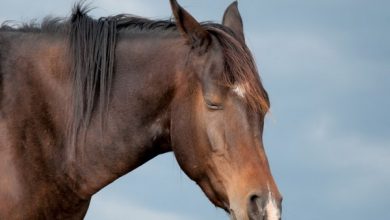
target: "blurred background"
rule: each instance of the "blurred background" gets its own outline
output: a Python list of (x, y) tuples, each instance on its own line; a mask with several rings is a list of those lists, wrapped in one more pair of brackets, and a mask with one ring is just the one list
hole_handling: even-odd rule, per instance
[[(243, 0), (238, 2), (244, 23), (247, 42), (256, 59), (264, 85), (270, 95), (272, 108), (266, 119), (264, 141), (273, 174), (284, 197), (283, 210), (283, 220), (372, 219), (390, 219), (390, 19), (390, 1), (335, 0), (255, 1)], [(106, 187), (93, 197), (86, 220), (124, 219), (149, 220), (225, 220), (229, 217), (210, 203), (196, 184), (190, 181), (180, 169), (172, 154), (168, 153), (158, 157)], [(23, 21), (38, 20), (47, 15), (68, 16), (75, 0), (0, 0), (0, 22), (7, 20)], [(90, 13), (96, 17), (124, 13), (134, 14), (156, 19), (170, 19), (171, 13), (168, 0), (90, 0), (95, 9)], [(224, 10), (233, 0), (208, 1), (204, 0), (178, 0), (181, 4), (199, 20), (221, 22)]]

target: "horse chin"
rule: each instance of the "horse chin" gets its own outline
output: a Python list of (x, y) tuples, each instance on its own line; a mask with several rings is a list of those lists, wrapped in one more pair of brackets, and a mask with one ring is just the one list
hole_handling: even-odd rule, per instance
[(230, 218), (230, 220), (238, 220), (236, 216), (235, 215), (233, 210), (231, 210), (229, 214)]
[(233, 209), (229, 209), (229, 212), (230, 220), (249, 220), (247, 216), (245, 215), (247, 214), (242, 215), (243, 213), (242, 214), (241, 212), (241, 216), (239, 212), (235, 212)]

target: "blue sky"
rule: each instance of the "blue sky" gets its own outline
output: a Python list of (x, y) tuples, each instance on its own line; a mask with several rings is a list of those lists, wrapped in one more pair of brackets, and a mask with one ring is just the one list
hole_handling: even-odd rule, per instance
[[(266, 149), (274, 176), (284, 197), (283, 218), (288, 220), (369, 219), (390, 219), (390, 27), (390, 1), (333, 0), (259, 1), (242, 0), (239, 5), (244, 21), (247, 42), (256, 58), (263, 82), (270, 95), (272, 106), (271, 113), (267, 117), (264, 138)], [(86, 220), (118, 219), (185, 220), (220, 220), (229, 218), (223, 212), (213, 207), (197, 186), (182, 173), (171, 153), (156, 158), (110, 185), (94, 196)], [(41, 18), (46, 15), (68, 16), (74, 1), (24, 0), (1, 0), (0, 22), (6, 20), (28, 21), (33, 18)], [(91, 13), (97, 17), (120, 13), (129, 13), (154, 18), (167, 18), (171, 15), (168, 0), (91, 0), (96, 9)], [(199, 20), (220, 21), (224, 10), (231, 1), (182, 0), (178, 1)]]

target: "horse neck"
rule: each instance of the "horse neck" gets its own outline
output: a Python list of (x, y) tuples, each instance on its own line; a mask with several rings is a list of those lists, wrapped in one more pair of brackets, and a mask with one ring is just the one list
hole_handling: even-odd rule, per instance
[(69, 175), (78, 192), (85, 197), (92, 195), (103, 187), (119, 177), (141, 165), (150, 159), (164, 152), (171, 151), (170, 140), (170, 105), (176, 92), (177, 72), (185, 63), (185, 58), (188, 53), (188, 48), (176, 46), (184, 43), (178, 35), (162, 37), (154, 34), (124, 34), (117, 43), (114, 79), (112, 85), (110, 102), (107, 117), (104, 121), (105, 125), (102, 132), (100, 117), (94, 117), (86, 133), (85, 142), (78, 144), (77, 148), (67, 152), (72, 152), (68, 157), (69, 165)]

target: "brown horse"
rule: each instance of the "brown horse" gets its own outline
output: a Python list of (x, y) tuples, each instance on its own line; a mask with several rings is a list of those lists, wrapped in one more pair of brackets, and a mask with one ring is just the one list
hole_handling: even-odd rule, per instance
[(242, 22), (236, 2), (230, 5), (225, 12), (222, 25), (213, 23), (199, 23), (175, 1), (170, 0), (175, 21), (154, 21), (127, 15), (119, 15), (95, 20), (86, 15), (86, 9), (77, 4), (69, 20), (45, 19), (40, 26), (28, 25), (20, 27), (1, 26), (0, 34), (0, 219), (82, 219), (85, 215), (92, 195), (119, 177), (133, 170), (155, 156), (165, 152), (173, 151), (183, 171), (200, 186), (212, 203), (222, 208), (236, 220), (280, 220), (281, 196), (272, 177), (262, 142), (263, 120), (269, 108), (268, 96), (262, 85), (252, 57), (245, 43)]

